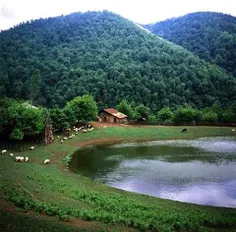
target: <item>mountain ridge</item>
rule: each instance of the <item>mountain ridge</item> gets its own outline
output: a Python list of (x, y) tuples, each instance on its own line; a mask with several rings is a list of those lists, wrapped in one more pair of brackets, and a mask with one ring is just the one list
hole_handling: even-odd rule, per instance
[[(40, 94), (33, 100), (38, 104), (51, 107), (62, 106), (69, 100), (78, 95), (90, 93), (101, 106), (114, 106), (124, 98), (136, 105), (142, 103), (148, 106), (154, 111), (165, 105), (173, 107), (186, 103), (198, 107), (208, 106), (218, 101), (222, 104), (230, 104), (235, 98), (235, 79), (216, 66), (205, 62), (179, 46), (160, 39), (139, 28), (134, 23), (108, 11), (98, 12), (74, 13), (69, 15), (46, 19), (41, 19), (26, 23), (0, 33), (0, 62), (4, 65), (0, 66), (0, 97), (8, 97), (29, 99), (29, 93), (35, 71), (39, 70), (40, 82)], [(227, 91), (222, 91), (223, 86)]]
[(236, 17), (226, 14), (214, 12), (195, 12), (180, 17), (168, 19), (151, 25), (142, 25), (153, 33), (181, 46), (194, 53), (194, 54), (207, 61), (218, 65), (235, 76), (236, 76)]

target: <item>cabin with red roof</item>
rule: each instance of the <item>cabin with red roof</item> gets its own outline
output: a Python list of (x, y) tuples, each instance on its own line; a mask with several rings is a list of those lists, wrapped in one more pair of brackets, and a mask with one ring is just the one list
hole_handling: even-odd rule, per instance
[(112, 108), (106, 108), (108, 109), (104, 109), (100, 112), (99, 117), (100, 117), (102, 122), (113, 123), (126, 124), (128, 121), (128, 116), (122, 113), (117, 111), (116, 109)]

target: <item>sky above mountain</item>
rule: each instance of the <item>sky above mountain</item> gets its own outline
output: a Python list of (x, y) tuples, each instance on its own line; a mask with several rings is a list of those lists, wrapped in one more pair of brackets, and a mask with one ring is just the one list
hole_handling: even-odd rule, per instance
[(106, 10), (111, 11), (135, 22), (143, 24), (152, 23), (174, 17), (177, 17), (189, 13), (200, 11), (212, 11), (230, 14), (236, 17), (236, 9), (234, 6), (235, 0), (226, 0), (222, 1), (208, 0), (200, 0), (196, 1), (182, 0), (139, 0), (141, 1), (133, 0), (65, 0), (0, 0), (0, 30), (6, 30), (13, 26), (26, 21), (34, 19), (52, 17), (75, 12), (97, 11)]

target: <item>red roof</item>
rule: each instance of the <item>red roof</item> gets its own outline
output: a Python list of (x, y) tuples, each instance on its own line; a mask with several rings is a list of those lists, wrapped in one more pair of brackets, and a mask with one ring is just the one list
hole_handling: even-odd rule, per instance
[(116, 109), (112, 108), (106, 108), (108, 109), (104, 109), (102, 110), (106, 112), (106, 113), (110, 114), (119, 119), (127, 118), (128, 116), (122, 113), (117, 111)]

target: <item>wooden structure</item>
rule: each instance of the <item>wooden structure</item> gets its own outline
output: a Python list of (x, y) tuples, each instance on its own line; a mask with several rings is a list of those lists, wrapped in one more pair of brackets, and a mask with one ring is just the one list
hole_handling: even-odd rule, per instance
[(108, 109), (104, 109), (99, 113), (99, 117), (100, 117), (102, 122), (113, 123), (117, 123), (124, 124), (128, 122), (128, 116), (112, 108), (106, 108)]

